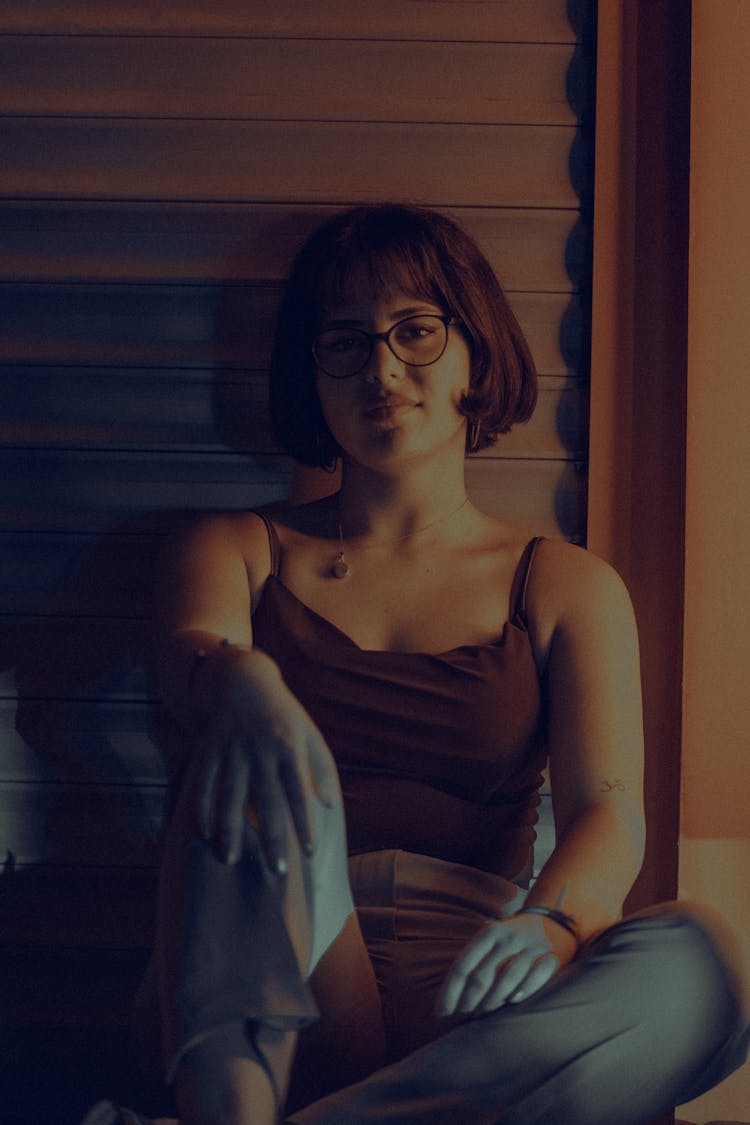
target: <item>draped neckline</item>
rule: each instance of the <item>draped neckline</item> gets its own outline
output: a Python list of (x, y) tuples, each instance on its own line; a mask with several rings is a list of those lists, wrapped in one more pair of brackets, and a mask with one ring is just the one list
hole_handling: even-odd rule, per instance
[(518, 609), (512, 618), (506, 619), (497, 638), (491, 642), (461, 644), (448, 649), (435, 652), (392, 649), (372, 649), (361, 646), (344, 630), (305, 603), (276, 575), (270, 574), (264, 584), (253, 615), (258, 612), (267, 594), (269, 583), (302, 612), (306, 616), (320, 625), (350, 647), (362, 654), (382, 657), (447, 658), (453, 655), (495, 650), (504, 647), (509, 628), (528, 638), (528, 631), (523, 613)]

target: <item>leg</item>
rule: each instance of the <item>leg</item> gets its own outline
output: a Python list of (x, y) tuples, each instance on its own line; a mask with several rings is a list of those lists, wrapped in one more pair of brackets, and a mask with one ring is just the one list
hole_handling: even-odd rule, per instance
[(243, 1024), (233, 1023), (214, 1031), (186, 1054), (178, 1066), (175, 1081), (175, 1092), (180, 1125), (269, 1125), (277, 1121), (278, 1095), (276, 1087), (277, 1076), (288, 1073), (292, 1060), (296, 1037), (294, 1032), (277, 1032), (274, 1038), (264, 1044), (262, 1055)]
[(657, 1115), (709, 1088), (743, 1062), (748, 1037), (728, 972), (710, 933), (688, 908), (672, 903), (665, 911), (626, 920), (602, 934), (544, 990), (526, 1002), (462, 1024), (392, 1066), (293, 1115), (288, 1120), (298, 1125), (370, 1125), (386, 1121), (393, 1125), (447, 1125), (458, 1120), (475, 1125), (602, 1125), (645, 1125)]
[(197, 836), (194, 821), (191, 777), (188, 773), (168, 829), (161, 872), (155, 959), (159, 987), (164, 1056), (184, 1125), (246, 1125), (273, 1121), (285, 1095), (297, 1031), (316, 1020), (319, 1011), (307, 979), (336, 938), (353, 908), (347, 877), (343, 814), (340, 803), (330, 810), (316, 802), (317, 850), (312, 858), (303, 857), (289, 823), (288, 873), (281, 879), (267, 869), (256, 828), (248, 821), (242, 856), (234, 866), (219, 863), (210, 847)]
[(320, 1013), (320, 1020), (300, 1031), (287, 1103), (289, 1112), (344, 1086), (362, 1079), (383, 1065), (386, 1060), (386, 1042), (380, 998), (371, 962), (363, 940), (357, 915), (351, 914), (341, 933), (321, 958), (309, 982)]

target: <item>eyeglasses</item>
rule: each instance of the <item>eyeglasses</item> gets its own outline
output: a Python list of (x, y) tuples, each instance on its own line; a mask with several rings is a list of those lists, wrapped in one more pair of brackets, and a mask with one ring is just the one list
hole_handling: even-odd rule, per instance
[(444, 353), (448, 340), (448, 328), (461, 322), (450, 315), (426, 314), (409, 317), (397, 322), (387, 332), (371, 333), (358, 328), (332, 328), (319, 333), (312, 345), (312, 353), (319, 368), (330, 377), (341, 379), (351, 377), (363, 369), (370, 360), (374, 340), (383, 340), (396, 358), (409, 366), (426, 366), (436, 362)]

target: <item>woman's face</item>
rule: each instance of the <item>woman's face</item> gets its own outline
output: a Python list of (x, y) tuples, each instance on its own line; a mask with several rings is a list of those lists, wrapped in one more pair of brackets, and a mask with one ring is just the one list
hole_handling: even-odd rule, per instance
[[(411, 365), (398, 358), (383, 340), (372, 341), (372, 350), (366, 365), (354, 375), (336, 380), (317, 367), (316, 386), (323, 414), (330, 430), (346, 456), (375, 468), (385, 469), (391, 463), (437, 453), (441, 448), (458, 447), (463, 455), (466, 422), (456, 408), (469, 387), (470, 350), (459, 326), (449, 326), (447, 344), (440, 358), (426, 366)], [(326, 311), (320, 330), (354, 328), (378, 334), (409, 317), (429, 314), (443, 316), (449, 311), (427, 300), (397, 289), (384, 295), (358, 294), (351, 301)]]

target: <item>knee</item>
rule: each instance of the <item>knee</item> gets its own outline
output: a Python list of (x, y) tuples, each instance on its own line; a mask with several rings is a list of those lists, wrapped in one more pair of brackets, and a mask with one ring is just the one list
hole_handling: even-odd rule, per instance
[(652, 1012), (660, 1011), (665, 1020), (673, 1018), (685, 1034), (693, 1021), (707, 1029), (714, 1025), (718, 1034), (728, 1035), (746, 1023), (750, 1014), (750, 961), (746, 945), (721, 914), (704, 904), (687, 901), (675, 901), (655, 905), (630, 916), (608, 933), (604, 941), (614, 949), (621, 943), (632, 948), (641, 960)]
[(683, 935), (684, 955), (693, 960), (695, 969), (708, 965), (724, 979), (737, 1005), (740, 1024), (745, 1025), (750, 1019), (750, 935), (745, 933), (724, 914), (707, 904), (690, 900), (677, 900), (649, 907), (630, 917), (627, 921), (643, 918), (661, 919), (674, 933), (678, 931)]

